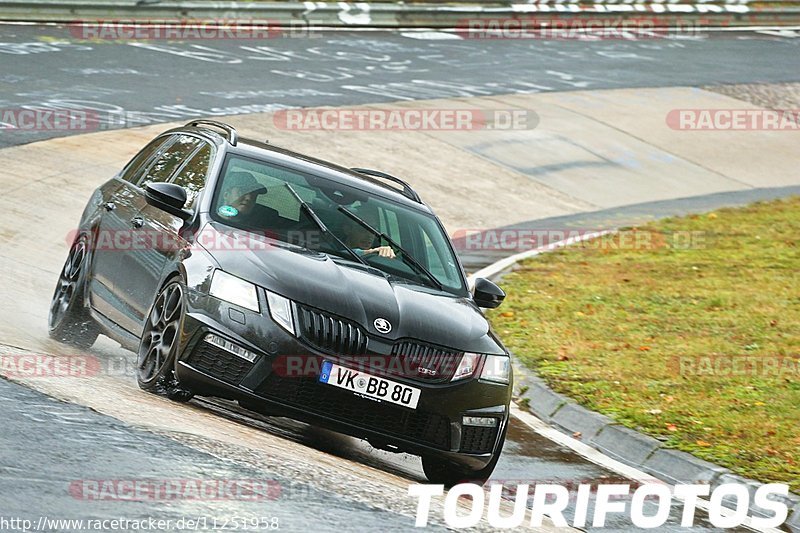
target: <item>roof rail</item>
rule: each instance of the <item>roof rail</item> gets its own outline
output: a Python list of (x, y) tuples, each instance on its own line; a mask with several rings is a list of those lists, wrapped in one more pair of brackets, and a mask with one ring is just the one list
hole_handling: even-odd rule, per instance
[(401, 185), (403, 188), (402, 194), (407, 197), (419, 203), (423, 203), (421, 199), (414, 189), (406, 182), (389, 174), (376, 170), (361, 168), (352, 168), (349, 170), (362, 174), (374, 177), (382, 178)]
[(227, 140), (232, 146), (236, 146), (238, 139), (238, 134), (235, 128), (227, 124), (218, 121), (206, 119), (200, 119), (189, 122), (186, 126), (193, 127), (200, 125), (210, 126), (218, 128), (226, 132), (227, 136), (226, 135)]

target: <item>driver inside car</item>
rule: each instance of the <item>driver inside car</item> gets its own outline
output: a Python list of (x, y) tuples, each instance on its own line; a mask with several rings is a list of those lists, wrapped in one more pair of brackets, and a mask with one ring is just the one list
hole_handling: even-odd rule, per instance
[[(391, 246), (374, 246), (376, 239), (375, 235), (354, 220), (347, 218), (343, 224), (344, 243), (361, 256), (377, 255), (381, 257), (393, 259), (397, 257), (394, 250)], [(362, 206), (357, 210), (356, 214), (375, 229), (379, 229), (379, 216), (377, 210), (366, 206)]]
[(281, 218), (277, 210), (261, 204), (257, 203), (258, 197), (267, 193), (267, 188), (260, 183), (248, 172), (237, 171), (230, 173), (225, 177), (222, 195), (222, 202), (223, 206), (220, 210), (220, 215), (229, 216), (239, 224), (251, 228), (262, 230), (268, 230), (276, 227)]

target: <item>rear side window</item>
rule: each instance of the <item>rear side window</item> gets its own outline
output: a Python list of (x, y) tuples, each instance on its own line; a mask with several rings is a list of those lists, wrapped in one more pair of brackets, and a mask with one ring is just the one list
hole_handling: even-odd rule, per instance
[(123, 170), (121, 176), (122, 179), (129, 182), (134, 183), (138, 182), (139, 174), (143, 167), (150, 159), (153, 155), (164, 143), (166, 138), (162, 137), (157, 139), (156, 139), (149, 144), (137, 154), (134, 157)]
[(187, 200), (186, 207), (192, 207), (202, 189), (204, 188), (211, 160), (212, 152), (211, 145), (204, 143), (199, 149), (178, 172), (172, 181), (186, 190), (187, 194)]
[(142, 177), (138, 184), (143, 189), (147, 184), (155, 182), (166, 182), (179, 166), (184, 163), (188, 156), (199, 146), (202, 141), (196, 137), (185, 135), (177, 135), (174, 140), (156, 159), (149, 167)]

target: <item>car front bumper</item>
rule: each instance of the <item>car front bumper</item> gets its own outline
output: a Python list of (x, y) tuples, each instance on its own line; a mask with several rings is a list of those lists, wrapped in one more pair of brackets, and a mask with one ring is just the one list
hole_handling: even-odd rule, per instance
[[(264, 412), (291, 418), (367, 440), (377, 447), (420, 455), (434, 456), (478, 470), (487, 465), (495, 454), (508, 422), (511, 386), (484, 383), (473, 377), (454, 383), (433, 384), (393, 375), (382, 375), (388, 379), (421, 389), (419, 403), (415, 409), (361, 397), (352, 392), (319, 382), (319, 369), (323, 360), (334, 361), (345, 367), (353, 362), (318, 351), (282, 329), (268, 316), (244, 310), (198, 292), (190, 291), (187, 314), (182, 333), (182, 348), (176, 364), (176, 375), (182, 384), (197, 394), (237, 400)], [(216, 335), (250, 352), (252, 356), (243, 357), (205, 341), (207, 334)], [(494, 427), (462, 425), (463, 416), (497, 419)], [(287, 366), (287, 358), (297, 358), (305, 364)]]

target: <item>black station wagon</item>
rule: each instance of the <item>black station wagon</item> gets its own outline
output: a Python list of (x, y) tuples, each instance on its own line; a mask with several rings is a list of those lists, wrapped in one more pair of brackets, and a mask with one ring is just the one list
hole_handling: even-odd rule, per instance
[(507, 351), (491, 330), (480, 309), (498, 307), (505, 295), (492, 281), (477, 279), (472, 290), (441, 222), (408, 184), (388, 174), (368, 169), (349, 169), (257, 141), (240, 138), (232, 126), (200, 119), (157, 136), (117, 175), (96, 190), (86, 206), (53, 298), (49, 316), (49, 333), (57, 340), (88, 348), (101, 333), (138, 353), (137, 377), (140, 388), (186, 402), (196, 394), (237, 400), (244, 408), (273, 416), (285, 416), (368, 440), (375, 448), (420, 455), (426, 476), (434, 483), (483, 482), (491, 475), (502, 449), (508, 424), (513, 375)]

